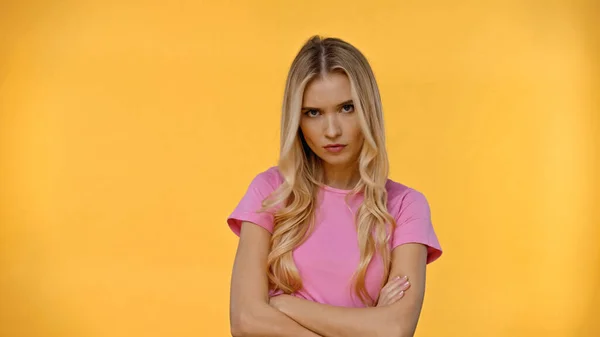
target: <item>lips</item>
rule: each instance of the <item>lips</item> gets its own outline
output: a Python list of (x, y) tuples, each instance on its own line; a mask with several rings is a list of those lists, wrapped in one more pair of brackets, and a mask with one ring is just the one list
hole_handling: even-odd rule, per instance
[(330, 144), (323, 147), (327, 150), (327, 151), (335, 153), (342, 151), (346, 146), (347, 145), (339, 144)]

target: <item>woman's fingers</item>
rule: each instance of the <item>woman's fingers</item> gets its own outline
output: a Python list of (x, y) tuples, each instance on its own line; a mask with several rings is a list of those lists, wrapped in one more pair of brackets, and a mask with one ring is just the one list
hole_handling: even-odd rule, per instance
[(389, 293), (388, 296), (390, 299), (394, 299), (400, 294), (401, 294), (400, 298), (401, 298), (406, 290), (410, 288), (410, 282), (407, 281), (407, 282), (396, 288)]
[(390, 304), (396, 301), (401, 298), (404, 294), (398, 297), (398, 293), (406, 291), (410, 286), (410, 284), (407, 280), (407, 277), (405, 276), (401, 278), (397, 277), (388, 282), (381, 290), (377, 306), (381, 306)]
[(407, 276), (405, 276), (401, 278), (397, 277), (387, 283), (387, 285), (383, 288), (388, 288), (388, 291), (398, 287), (399, 285), (400, 287), (403, 283), (407, 282)]
[(380, 292), (381, 296), (380, 294), (381, 297), (385, 297), (389, 295), (394, 289), (394, 288), (399, 286), (400, 284), (398, 280), (396, 279), (394, 279), (386, 284), (382, 289)]
[(391, 302), (390, 303), (390, 304), (394, 303), (399, 300), (403, 297), (405, 293), (404, 291), (400, 291), (398, 294), (393, 297)]

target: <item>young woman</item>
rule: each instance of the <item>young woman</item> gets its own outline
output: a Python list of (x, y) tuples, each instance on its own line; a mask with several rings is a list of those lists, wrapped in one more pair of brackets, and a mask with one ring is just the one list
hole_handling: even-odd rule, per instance
[(429, 205), (424, 195), (414, 189), (389, 179), (381, 101), (374, 75), (365, 57), (353, 46), (339, 39), (315, 36), (308, 40), (293, 61), (287, 79), (282, 110), (280, 156), (278, 164), (256, 175), (242, 199), (227, 220), (229, 227), (240, 238), (232, 273), (230, 312), (232, 336), (412, 336), (416, 328), (424, 297), (427, 264), (437, 259), (442, 252), (431, 222)]

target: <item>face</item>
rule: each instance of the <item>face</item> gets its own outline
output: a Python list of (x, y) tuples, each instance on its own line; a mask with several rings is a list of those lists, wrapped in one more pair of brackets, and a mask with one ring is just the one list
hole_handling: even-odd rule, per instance
[(325, 166), (344, 168), (355, 165), (363, 143), (363, 137), (358, 118), (352, 99), (350, 81), (344, 73), (335, 72), (314, 79), (307, 84), (303, 97), (302, 112), (300, 127), (306, 141), (311, 150), (324, 161)]

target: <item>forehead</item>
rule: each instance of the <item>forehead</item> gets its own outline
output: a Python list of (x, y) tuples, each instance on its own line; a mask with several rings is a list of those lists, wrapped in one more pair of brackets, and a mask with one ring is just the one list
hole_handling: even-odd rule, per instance
[(327, 107), (334, 106), (342, 102), (352, 99), (351, 92), (351, 84), (346, 74), (339, 72), (335, 72), (333, 73), (329, 73), (323, 76), (319, 76), (311, 80), (306, 86), (303, 97), (303, 106), (318, 107)]

